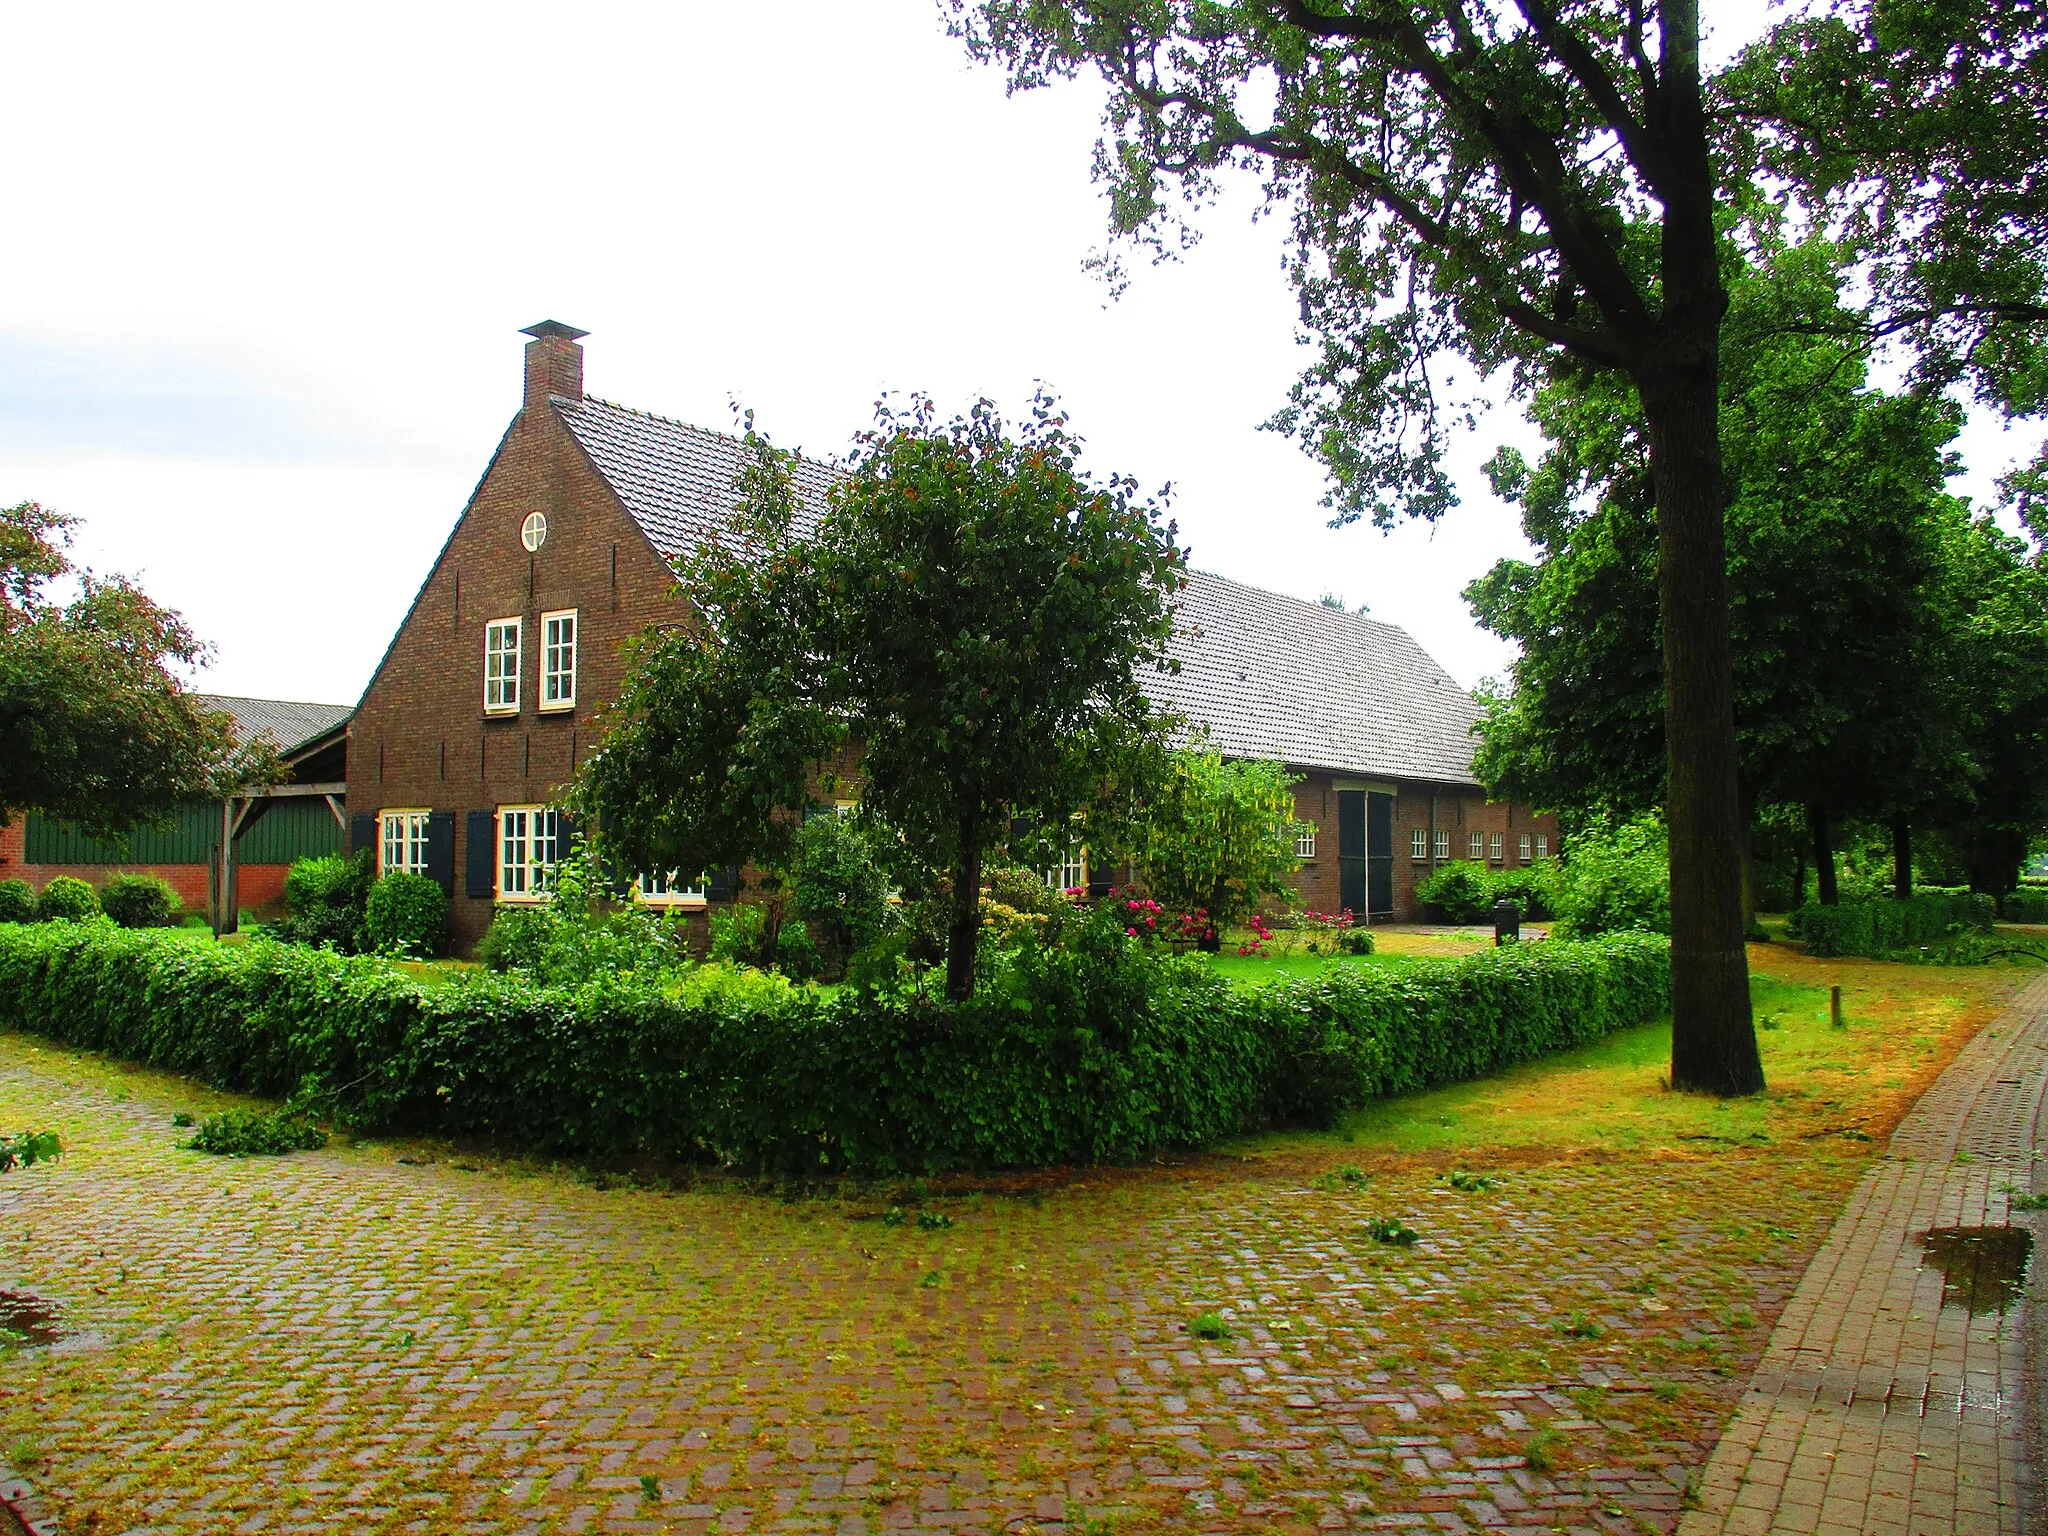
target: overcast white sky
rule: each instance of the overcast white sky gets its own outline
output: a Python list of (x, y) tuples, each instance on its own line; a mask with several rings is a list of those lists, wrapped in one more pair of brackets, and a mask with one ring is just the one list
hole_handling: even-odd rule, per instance
[[(1458, 457), (1465, 503), (1438, 528), (1328, 530), (1319, 474), (1289, 441), (1258, 430), (1300, 367), (1277, 225), (1252, 226), (1248, 196), (1206, 219), (1207, 239), (1183, 266), (1144, 271), (1116, 304), (1080, 264), (1104, 234), (1104, 208), (1087, 175), (1098, 97), (1085, 86), (1006, 99), (997, 73), (968, 65), (927, 0), (786, 0), (782, 5), (18, 5), (0, 10), (0, 53), (10, 60), (0, 271), (0, 505), (32, 498), (85, 519), (79, 551), (95, 567), (134, 573), (218, 647), (200, 685), (214, 691), (347, 702), (356, 699), (519, 401), (521, 326), (552, 317), (586, 328), (586, 387), (603, 398), (719, 428), (738, 397), (782, 443), (833, 454), (866, 422), (877, 390), (922, 388), (953, 404), (983, 393), (1014, 407), (1041, 377), (1063, 394), (1096, 468), (1174, 484), (1183, 537), (1199, 566), (1306, 598), (1333, 591), (1407, 628), (1465, 684), (1503, 669), (1508, 653), (1474, 626), (1457, 592), (1522, 538), (1475, 468), (1502, 439), (1530, 440), (1516, 413), (1497, 410)], [(1971, 488), (1981, 488), (2023, 445), (1973, 433)]]

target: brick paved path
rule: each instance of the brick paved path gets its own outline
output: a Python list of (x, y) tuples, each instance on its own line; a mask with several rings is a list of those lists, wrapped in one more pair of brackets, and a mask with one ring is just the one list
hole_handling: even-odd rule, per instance
[[(72, 1336), (51, 1350), (0, 1352), (0, 1455), (36, 1482), (70, 1536), (260, 1532), (942, 1532), (1137, 1533), (1530, 1527), (1583, 1533), (1665, 1531), (1861, 1162), (1810, 1147), (1769, 1157), (1740, 1148), (1503, 1168), (1492, 1190), (1453, 1190), (1437, 1170), (1379, 1174), (1365, 1190), (1310, 1185), (1318, 1168), (1206, 1159), (1188, 1167), (1090, 1175), (1034, 1198), (929, 1199), (954, 1225), (884, 1224), (885, 1196), (782, 1201), (715, 1182), (693, 1190), (599, 1188), (555, 1172), (382, 1142), (244, 1163), (176, 1150), (171, 1113), (225, 1102), (187, 1084), (0, 1036), (0, 1124), (37, 1123), (63, 1135), (68, 1157), (0, 1184), (0, 1282), (61, 1300)], [(1375, 1244), (1361, 1229), (1375, 1215), (1399, 1216), (1421, 1234), (1412, 1248)], [(1187, 1323), (1213, 1308), (1231, 1337), (1198, 1342)]]
[(2010, 1212), (2010, 1192), (2036, 1190), (2048, 1079), (2048, 976), (2021, 993), (2013, 1008), (1975, 1037), (1895, 1132), (1886, 1156), (1867, 1172), (1782, 1315), (1738, 1415), (1717, 1446), (1699, 1489), (1700, 1508), (1682, 1519), (1679, 1536), (1756, 1536), (1765, 1532), (1819, 1532), (1831, 1536), (1944, 1536), (1952, 1531), (2004, 1536), (2039, 1527), (2038, 1477), (2042, 1427), (2038, 1422), (2042, 1255), (2035, 1255), (2028, 1298), (2001, 1312), (1944, 1304), (1944, 1278), (1917, 1238), (1930, 1228), (2021, 1223), (2048, 1237), (2040, 1217)]

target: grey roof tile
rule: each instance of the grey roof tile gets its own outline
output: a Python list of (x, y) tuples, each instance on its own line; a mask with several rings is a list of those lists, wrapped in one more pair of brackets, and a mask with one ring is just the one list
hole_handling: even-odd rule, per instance
[(280, 752), (287, 753), (347, 720), (354, 711), (350, 705), (285, 701), (204, 694), (194, 696), (203, 704), (232, 716), (239, 737), (245, 741), (255, 738), (266, 739)]
[[(1295, 767), (1473, 785), (1471, 731), (1481, 708), (1405, 631), (1393, 625), (1257, 589), (1206, 572), (1194, 572), (1181, 599), (1181, 619), (1171, 652), (1182, 664), (1178, 675), (1145, 674), (1143, 685), (1154, 700), (1208, 726), (1212, 742), (1227, 755), (1277, 759)], [(735, 478), (744, 464), (744, 446), (735, 438), (592, 398), (552, 398), (553, 407), (659, 553), (671, 562), (720, 525), (733, 504)], [(837, 471), (826, 463), (799, 459), (800, 523), (815, 524)]]

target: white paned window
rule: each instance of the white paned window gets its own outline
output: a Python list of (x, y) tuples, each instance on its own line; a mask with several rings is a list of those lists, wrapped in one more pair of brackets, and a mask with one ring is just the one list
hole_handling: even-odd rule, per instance
[(1423, 860), (1428, 856), (1427, 845), (1427, 833), (1425, 828), (1416, 827), (1411, 830), (1411, 858), (1415, 860)]
[(510, 713), (519, 710), (519, 685), (521, 661), (521, 621), (515, 618), (490, 621), (486, 626), (484, 676), (484, 708), (487, 713)]
[(1316, 826), (1312, 823), (1302, 822), (1296, 824), (1295, 853), (1298, 860), (1314, 859), (1316, 850)]
[(1085, 890), (1087, 883), (1086, 847), (1077, 843), (1070, 846), (1062, 859), (1045, 872), (1047, 883), (1054, 891)]
[(1468, 838), (1468, 858), (1472, 861), (1483, 861), (1485, 854), (1485, 837), (1483, 832), (1475, 830), (1470, 832)]
[(1435, 832), (1434, 841), (1434, 856), (1438, 861), (1447, 860), (1450, 856), (1450, 834), (1448, 829), (1439, 829)]
[(1548, 837), (1544, 834), (1536, 834), (1534, 841), (1535, 858), (1541, 859), (1548, 856)]
[(576, 693), (577, 637), (577, 611), (572, 610), (541, 614), (542, 650), (540, 706), (543, 710), (566, 709), (574, 706)]
[(401, 872), (426, 874), (429, 818), (428, 810), (386, 810), (380, 813), (380, 875)]
[(1502, 862), (1504, 858), (1504, 833), (1495, 832), (1490, 835), (1489, 842), (1489, 858), (1494, 862)]
[(706, 902), (708, 894), (703, 876), (687, 883), (675, 871), (664, 875), (643, 875), (638, 878), (636, 894), (639, 901), (649, 905), (700, 905)]
[(560, 847), (560, 817), (543, 806), (503, 806), (498, 808), (499, 854), (498, 898), (511, 901), (534, 900), (544, 897), (554, 888), (554, 870), (564, 850)]
[(1532, 843), (1530, 833), (1519, 834), (1518, 845), (1519, 861), (1524, 864), (1530, 863), (1532, 855)]

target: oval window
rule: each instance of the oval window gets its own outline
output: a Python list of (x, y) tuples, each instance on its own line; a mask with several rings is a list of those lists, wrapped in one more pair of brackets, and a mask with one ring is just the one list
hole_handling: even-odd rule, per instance
[(536, 551), (544, 544), (548, 530), (547, 519), (543, 513), (537, 511), (527, 514), (521, 529), (521, 541), (526, 550), (530, 552)]

